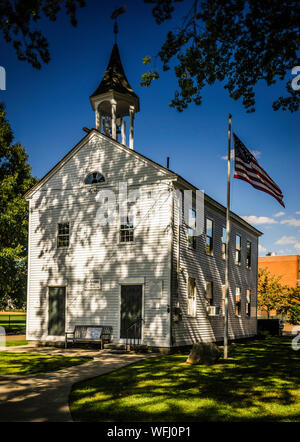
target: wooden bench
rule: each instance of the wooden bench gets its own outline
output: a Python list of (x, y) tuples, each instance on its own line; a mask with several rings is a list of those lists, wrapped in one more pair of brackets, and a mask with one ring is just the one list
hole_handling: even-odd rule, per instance
[(77, 343), (100, 343), (102, 350), (104, 343), (110, 343), (113, 329), (111, 326), (91, 325), (76, 325), (73, 332), (65, 332), (65, 348), (67, 348), (68, 342)]

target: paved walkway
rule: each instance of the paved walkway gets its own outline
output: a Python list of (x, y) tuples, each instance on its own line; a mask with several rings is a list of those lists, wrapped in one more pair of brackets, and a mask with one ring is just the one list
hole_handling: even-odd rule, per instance
[(19, 335), (6, 335), (5, 339), (7, 340), (5, 341), (20, 340), (26, 340), (26, 336), (25, 334), (21, 334)]
[(56, 354), (78, 356), (90, 356), (94, 358), (93, 360), (84, 364), (67, 368), (59, 371), (30, 376), (0, 376), (0, 422), (15, 422), (19, 421), (34, 422), (42, 421), (47, 422), (72, 421), (68, 401), (69, 395), (73, 384), (79, 381), (105, 374), (133, 363), (151, 355), (119, 354), (111, 354), (104, 350), (100, 351), (73, 349), (64, 350), (60, 349), (35, 347), (28, 344), (28, 346), (8, 347), (6, 351), (15, 353)]

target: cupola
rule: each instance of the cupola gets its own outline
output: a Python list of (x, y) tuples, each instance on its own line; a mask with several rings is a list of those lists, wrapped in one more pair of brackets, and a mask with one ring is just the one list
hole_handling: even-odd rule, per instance
[[(127, 79), (121, 62), (119, 50), (116, 42), (113, 47), (109, 62), (103, 78), (95, 92), (89, 97), (96, 116), (96, 128), (101, 132), (126, 145), (126, 138), (130, 139), (128, 145), (133, 150), (134, 138), (134, 117), (136, 112), (139, 112), (139, 99), (131, 87)], [(129, 120), (129, 129), (126, 128), (126, 119)]]

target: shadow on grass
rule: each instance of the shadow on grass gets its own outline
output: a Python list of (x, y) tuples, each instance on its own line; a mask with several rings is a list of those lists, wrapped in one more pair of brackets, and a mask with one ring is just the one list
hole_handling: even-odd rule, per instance
[(73, 357), (54, 355), (45, 355), (23, 354), (19, 354), (4, 352), (0, 352), (0, 376), (15, 375), (29, 375), (56, 371), (76, 365), (82, 364), (91, 360), (91, 358), (83, 357)]
[(83, 421), (217, 421), (242, 421), (253, 420), (260, 421), (300, 420), (299, 363), (299, 354), (291, 349), (290, 339), (284, 338), (273, 339), (266, 341), (256, 341), (249, 344), (233, 346), (230, 351), (230, 358), (212, 366), (190, 366), (185, 363), (186, 355), (171, 355), (148, 359), (110, 374), (76, 384), (73, 388), (70, 398), (70, 405), (73, 419)]

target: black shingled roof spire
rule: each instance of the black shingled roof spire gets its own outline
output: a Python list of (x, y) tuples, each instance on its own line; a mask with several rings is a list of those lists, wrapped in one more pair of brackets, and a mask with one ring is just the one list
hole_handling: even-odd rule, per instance
[(138, 98), (131, 87), (126, 77), (121, 61), (119, 50), (116, 42), (113, 47), (109, 62), (103, 78), (97, 89), (95, 91), (91, 96), (91, 98), (102, 94), (111, 91), (115, 91), (123, 94), (130, 95), (136, 98)]

